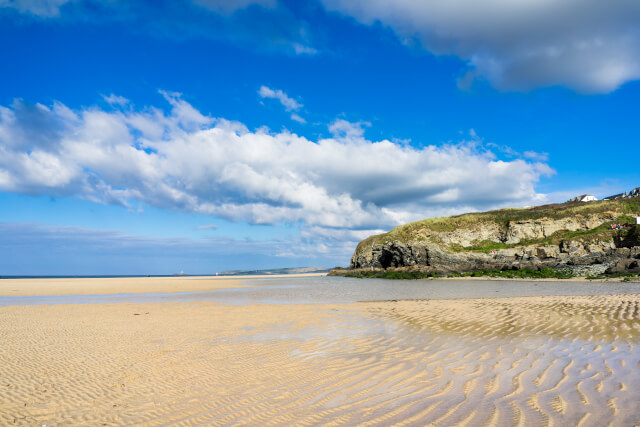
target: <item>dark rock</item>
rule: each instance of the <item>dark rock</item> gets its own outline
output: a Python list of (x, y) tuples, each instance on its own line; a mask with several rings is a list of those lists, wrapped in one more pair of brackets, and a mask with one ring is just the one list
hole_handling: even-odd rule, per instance
[(619, 274), (627, 272), (629, 263), (626, 261), (622, 260), (609, 267), (606, 271), (607, 274)]
[(373, 245), (368, 253), (355, 253), (351, 262), (351, 269), (386, 269), (390, 268), (416, 270), (441, 274), (457, 273), (484, 270), (515, 270), (525, 268), (537, 269), (542, 267), (573, 269), (577, 272), (585, 271), (585, 267), (600, 265), (609, 273), (619, 273), (640, 270), (638, 263), (631, 262), (640, 259), (640, 247), (625, 247), (609, 248), (602, 245), (602, 250), (587, 252), (582, 244), (570, 241), (564, 241), (557, 247), (548, 246), (529, 249), (513, 256), (505, 254), (488, 254), (472, 252), (453, 252), (445, 251), (435, 243), (425, 242), (408, 242), (392, 241), (387, 243)]

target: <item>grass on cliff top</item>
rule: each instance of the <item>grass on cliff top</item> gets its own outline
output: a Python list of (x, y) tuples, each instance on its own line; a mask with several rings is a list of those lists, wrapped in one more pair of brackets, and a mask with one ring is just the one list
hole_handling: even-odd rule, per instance
[(374, 278), (404, 280), (412, 280), (429, 278), (450, 277), (486, 277), (509, 278), (546, 278), (567, 279), (575, 276), (570, 271), (562, 270), (557, 270), (550, 268), (543, 268), (538, 270), (526, 268), (518, 270), (485, 270), (463, 273), (452, 273), (448, 275), (441, 275), (433, 273), (428, 273), (416, 271), (395, 271), (391, 270), (379, 271), (354, 271), (345, 273), (345, 277), (366, 278)]
[[(399, 226), (387, 233), (372, 236), (360, 242), (356, 251), (360, 251), (371, 247), (375, 244), (385, 243), (396, 240), (403, 242), (423, 240), (428, 232), (448, 232), (456, 230), (461, 230), (483, 224), (494, 224), (500, 227), (507, 227), (508, 222), (545, 219), (560, 219), (577, 216), (586, 216), (610, 212), (618, 217), (618, 222), (635, 222), (633, 216), (640, 214), (640, 198), (635, 198), (607, 201), (585, 202), (573, 202), (545, 205), (528, 208), (510, 208), (480, 213), (471, 213), (454, 216), (431, 218), (414, 222)], [(475, 249), (463, 248), (464, 251), (472, 250), (487, 251), (509, 247), (494, 242), (497, 246), (491, 248), (487, 242)], [(562, 238), (569, 239), (592, 232), (592, 230), (571, 232)], [(604, 224), (599, 227), (594, 232), (607, 231), (608, 226)], [(513, 246), (523, 246), (522, 242)], [(579, 233), (571, 236), (570, 233)]]

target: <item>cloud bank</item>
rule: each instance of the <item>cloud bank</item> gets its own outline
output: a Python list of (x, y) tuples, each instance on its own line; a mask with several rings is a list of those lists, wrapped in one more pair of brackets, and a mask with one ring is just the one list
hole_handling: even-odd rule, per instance
[(202, 239), (149, 237), (132, 235), (118, 230), (98, 230), (72, 226), (59, 226), (37, 223), (0, 223), (0, 276), (12, 275), (125, 274), (171, 274), (183, 271), (190, 274), (206, 274), (232, 269), (251, 269), (306, 266), (333, 266), (345, 262), (353, 248), (349, 245), (333, 245), (329, 248), (325, 243), (313, 244), (302, 239), (289, 239), (253, 240), (211, 236)]
[(16, 100), (9, 106), (0, 106), (0, 191), (32, 195), (71, 196), (102, 203), (126, 206), (139, 202), (155, 207), (207, 214), (227, 219), (258, 224), (299, 223), (305, 238), (321, 237), (332, 241), (357, 240), (371, 232), (390, 228), (401, 223), (430, 216), (510, 205), (534, 204), (545, 201), (545, 196), (536, 192), (535, 185), (541, 176), (554, 173), (545, 163), (518, 158), (508, 161), (497, 159), (477, 138), (465, 142), (420, 148), (397, 144), (387, 140), (371, 141), (365, 138), (363, 125), (338, 120), (330, 126), (333, 136), (314, 141), (287, 131), (273, 132), (263, 128), (252, 131), (241, 123), (204, 115), (176, 94), (162, 92), (170, 107), (166, 112), (155, 106), (137, 110), (121, 98), (110, 96), (105, 98), (118, 101), (108, 109), (92, 108), (73, 110), (58, 101), (49, 106)]
[(604, 3), (597, 0), (516, 1), (508, 0), (478, 1), (474, 0), (321, 0), (327, 9), (353, 17), (361, 23), (369, 25), (378, 22), (393, 29), (407, 43), (416, 42), (437, 55), (455, 55), (466, 61), (472, 70), (458, 82), (463, 86), (469, 85), (476, 79), (486, 79), (495, 87), (505, 90), (528, 90), (544, 86), (562, 85), (584, 93), (609, 93), (625, 83), (640, 78), (640, 1), (626, 0)]

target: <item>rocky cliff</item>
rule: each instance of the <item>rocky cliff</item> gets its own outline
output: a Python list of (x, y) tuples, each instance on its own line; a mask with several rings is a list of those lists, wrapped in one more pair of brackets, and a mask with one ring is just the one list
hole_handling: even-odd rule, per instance
[[(607, 273), (640, 272), (640, 226), (635, 225), (635, 218), (640, 210), (640, 198), (583, 203), (579, 202), (549, 205), (520, 209), (505, 209), (496, 211), (430, 219), (400, 226), (387, 233), (370, 237), (359, 244), (351, 260), (350, 269), (380, 269), (397, 268), (444, 274), (482, 270), (496, 270), (551, 267), (557, 269), (567, 269), (579, 276)], [(610, 230), (612, 224), (634, 224), (618, 230)]]

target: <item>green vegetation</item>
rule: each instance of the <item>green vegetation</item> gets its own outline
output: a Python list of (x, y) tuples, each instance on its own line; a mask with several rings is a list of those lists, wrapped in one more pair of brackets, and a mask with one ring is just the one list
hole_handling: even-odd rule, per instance
[(532, 269), (526, 268), (518, 270), (484, 270), (472, 272), (460, 273), (452, 273), (445, 276), (433, 273), (429, 273), (417, 271), (378, 270), (368, 271), (350, 271), (346, 273), (344, 277), (393, 279), (398, 280), (412, 280), (429, 278), (452, 277), (450, 278), (461, 277), (485, 277), (512, 278), (546, 278), (565, 279), (574, 277), (570, 271), (566, 270), (557, 270), (550, 268)]
[(640, 277), (640, 273), (635, 273), (631, 272), (629, 273), (611, 273), (607, 274), (605, 273), (598, 275), (591, 275), (586, 277), (586, 279), (591, 280), (609, 279), (616, 278), (623, 278), (623, 281), (631, 281), (631, 279), (636, 277)]
[(443, 276), (433, 273), (428, 273), (417, 271), (396, 271), (386, 270), (384, 271), (352, 271), (345, 273), (344, 277), (367, 278), (379, 278), (383, 279), (406, 280), (411, 280), (442, 277)]
[(567, 279), (575, 276), (568, 270), (558, 270), (550, 268), (533, 269), (527, 268), (516, 270), (485, 270), (468, 273), (458, 273), (450, 274), (449, 277), (481, 277), (485, 276), (489, 277), (510, 278), (546, 278)]
[(624, 206), (626, 213), (633, 215), (637, 215), (640, 214), (640, 198), (638, 197), (633, 197), (635, 198), (631, 198), (618, 201)]

